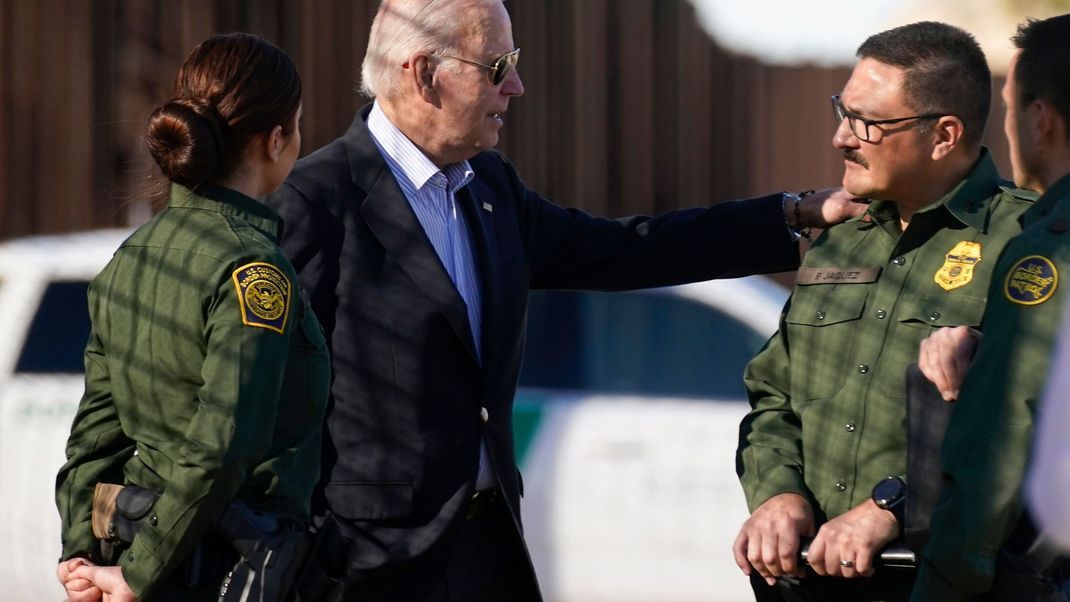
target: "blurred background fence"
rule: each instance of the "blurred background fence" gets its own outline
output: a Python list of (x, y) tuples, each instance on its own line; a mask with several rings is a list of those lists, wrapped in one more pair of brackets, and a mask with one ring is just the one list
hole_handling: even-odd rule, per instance
[[(846, 68), (772, 66), (722, 50), (698, 24), (693, 6), (685, 0), (515, 0), (509, 3), (517, 45), (523, 49), (519, 68), (528, 93), (511, 103), (500, 147), (510, 155), (529, 184), (557, 202), (608, 215), (654, 212), (781, 189), (801, 189), (837, 184), (843, 167), (830, 142), (834, 127), (827, 96), (840, 90), (850, 71)], [(152, 213), (145, 198), (152, 166), (140, 137), (150, 109), (168, 97), (178, 66), (194, 45), (212, 33), (239, 30), (261, 33), (293, 55), (304, 79), (304, 154), (343, 133), (357, 108), (366, 102), (356, 91), (360, 63), (377, 0), (0, 0), (0, 238), (141, 223)], [(1006, 175), (1010, 172), (1001, 131), (1001, 104), (996, 101), (987, 137)]]

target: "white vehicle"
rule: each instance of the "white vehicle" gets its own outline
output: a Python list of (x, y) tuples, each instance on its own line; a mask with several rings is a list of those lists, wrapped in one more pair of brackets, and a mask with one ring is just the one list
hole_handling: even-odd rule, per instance
[[(733, 562), (730, 546), (747, 513), (734, 470), (738, 423), (748, 408), (741, 381), (742, 368), (775, 329), (787, 291), (766, 279), (754, 277), (627, 293), (537, 292), (532, 295), (529, 313), (528, 348), (514, 415), (526, 496), (523, 505), (525, 532), (547, 602), (736, 602), (750, 597), (749, 583)], [(70, 235), (35, 237), (0, 243), (0, 346), (0, 517), (0, 540), (5, 561), (0, 563), (0, 582), (5, 583), (5, 600), (30, 601), (61, 599), (63, 592), (53, 575), (60, 552), (58, 515), (54, 503), (55, 474), (64, 461), (64, 446), (82, 389), (82, 352), (89, 330), (86, 302), (87, 287), (130, 230), (113, 230)]]
[(130, 234), (130, 230), (109, 230), (82, 234), (34, 237), (0, 243), (0, 362), (0, 516), (5, 517), (0, 522), (0, 583), (4, 583), (4, 599), (22, 602), (63, 599), (64, 591), (54, 576), (61, 550), (59, 520), (54, 500), (55, 476), (65, 459), (64, 448), (84, 385), (82, 353), (89, 333), (86, 291), (90, 280), (102, 269), (121, 242)]
[(752, 277), (625, 293), (540, 292), (530, 297), (527, 353), (513, 417), (526, 494), (522, 506), (526, 537), (547, 602), (737, 602), (753, 598), (748, 581), (735, 564), (730, 548), (748, 512), (734, 469), (739, 423), (749, 409), (742, 381), (743, 368), (775, 330), (788, 291), (765, 278)]

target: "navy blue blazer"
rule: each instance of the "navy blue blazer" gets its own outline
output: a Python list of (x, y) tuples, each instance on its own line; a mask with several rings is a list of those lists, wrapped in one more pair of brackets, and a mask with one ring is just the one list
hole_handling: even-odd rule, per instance
[[(519, 530), (522, 486), (516, 463), (511, 415), (523, 350), (528, 294), (530, 289), (589, 289), (613, 291), (796, 269), (799, 255), (782, 218), (780, 195), (671, 212), (655, 217), (601, 218), (553, 204), (526, 186), (503, 153), (486, 150), (470, 160), (476, 177), (458, 196), (469, 226), (482, 289), (482, 365), (477, 360), (463, 302), (364, 124), (370, 107), (364, 107), (344, 135), (299, 161), (284, 185), (266, 201), (285, 219), (281, 241), (324, 328), (332, 354), (333, 380), (326, 424), (323, 472), (313, 511), (327, 510), (359, 527), (359, 536), (370, 539), (351, 559), (351, 570), (371, 570), (411, 559), (455, 532), (477, 477), (480, 439), (485, 440), (506, 500)], [(489, 420), (481, 420), (481, 408), (486, 408)]]

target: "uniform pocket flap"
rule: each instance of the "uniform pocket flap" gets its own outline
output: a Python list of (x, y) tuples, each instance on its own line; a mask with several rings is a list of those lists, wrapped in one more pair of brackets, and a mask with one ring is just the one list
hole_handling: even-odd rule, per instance
[(412, 513), (414, 486), (410, 481), (357, 481), (355, 482), (332, 482), (326, 485), (324, 492), (331, 510), (337, 515), (350, 520), (375, 520), (408, 518)]
[(864, 311), (867, 295), (867, 291), (860, 287), (840, 287), (823, 295), (805, 295), (795, 294), (792, 301), (792, 305), (785, 319), (787, 323), (791, 324), (821, 327), (858, 319)]
[(959, 295), (945, 295), (933, 297), (919, 297), (904, 300), (898, 319), (901, 323), (918, 325), (923, 324), (938, 327), (948, 327), (962, 325), (976, 327), (980, 325), (985, 306), (984, 299)]

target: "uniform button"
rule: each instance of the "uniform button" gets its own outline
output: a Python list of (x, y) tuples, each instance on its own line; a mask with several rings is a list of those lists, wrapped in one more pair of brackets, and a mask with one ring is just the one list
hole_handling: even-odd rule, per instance
[(846, 482), (844, 480), (840, 480), (836, 482), (835, 486), (838, 492), (843, 492), (846, 490), (847, 486)]
[(480, 418), (483, 423), (485, 423), (489, 421), (489, 413), (486, 407), (481, 407), (480, 410)]
[(935, 321), (939, 319), (941, 315), (939, 311), (934, 311), (930, 313), (929, 318), (930, 321)]
[(150, 525), (154, 527), (158, 525), (158, 519), (157, 515), (154, 513), (150, 516), (149, 521)]
[(864, 374), (868, 373), (870, 367), (866, 364), (860, 364), (859, 363), (858, 368), (859, 373)]
[(899, 257), (894, 258), (893, 263), (898, 266), (902, 266), (906, 263), (906, 259), (902, 256), (897, 256)]
[(876, 315), (877, 319), (883, 319), (886, 317), (887, 313), (888, 312), (884, 309), (882, 308), (877, 310)]
[(852, 422), (850, 422), (846, 424), (845, 423), (844, 427), (847, 432), (854, 432), (856, 429), (856, 425)]
[(826, 315), (827, 314), (823, 311), (818, 311), (816, 315), (817, 319), (821, 320), (825, 319)]

